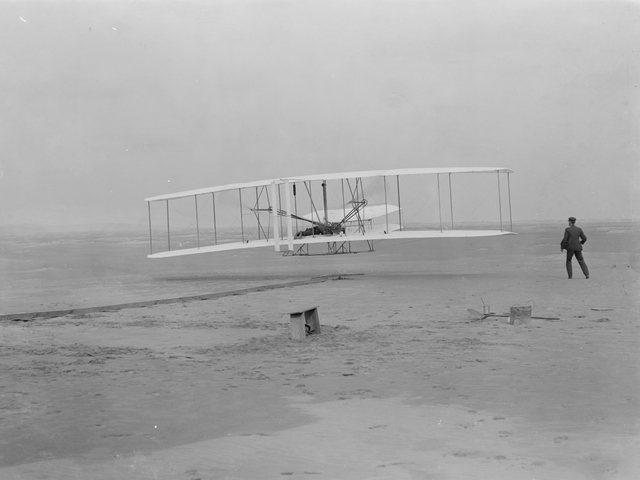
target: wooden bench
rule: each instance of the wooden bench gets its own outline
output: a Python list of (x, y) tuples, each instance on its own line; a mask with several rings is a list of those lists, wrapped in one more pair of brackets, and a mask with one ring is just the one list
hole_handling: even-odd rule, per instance
[(318, 311), (318, 306), (314, 306), (305, 309), (290, 313), (291, 338), (294, 340), (304, 340), (307, 334), (320, 334), (321, 332)]

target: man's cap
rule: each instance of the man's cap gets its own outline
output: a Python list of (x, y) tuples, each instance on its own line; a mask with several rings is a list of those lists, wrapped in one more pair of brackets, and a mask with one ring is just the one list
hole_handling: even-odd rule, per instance
[(572, 222), (576, 222), (576, 218), (574, 217), (570, 217), (569, 216), (568, 221)]

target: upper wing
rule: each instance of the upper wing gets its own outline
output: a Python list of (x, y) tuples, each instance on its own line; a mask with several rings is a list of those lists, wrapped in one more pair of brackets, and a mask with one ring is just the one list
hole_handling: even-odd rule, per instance
[(252, 188), (271, 185), (274, 182), (281, 185), (286, 180), (292, 182), (322, 181), (348, 179), (391, 176), (408, 175), (444, 174), (467, 173), (513, 173), (513, 170), (502, 167), (453, 167), (451, 168), (415, 168), (361, 171), (337, 173), (307, 175), (294, 177), (285, 177), (241, 183), (229, 184), (174, 193), (145, 198), (144, 201), (149, 202), (189, 197), (205, 194), (233, 190)]

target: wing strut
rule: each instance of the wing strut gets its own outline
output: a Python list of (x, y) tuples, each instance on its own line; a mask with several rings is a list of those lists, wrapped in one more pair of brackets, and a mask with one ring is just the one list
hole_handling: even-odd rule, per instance
[(167, 198), (166, 203), (167, 223), (168, 244), (168, 251), (170, 251), (171, 250), (170, 245), (170, 235), (169, 216), (169, 201)]
[(324, 219), (325, 223), (328, 223), (327, 212), (328, 208), (327, 207), (327, 203), (326, 182), (327, 181), (323, 180), (321, 186), (322, 184), (323, 199), (324, 215)]
[(242, 243), (245, 243), (244, 234), (243, 214), (242, 207), (242, 201), (241, 188), (238, 189), (239, 195), (239, 199), (240, 215), (241, 231), (242, 239)]
[(509, 211), (510, 227), (510, 231), (513, 231), (512, 218), (511, 204), (510, 187), (510, 175), (507, 171), (508, 194), (509, 200)]
[(148, 204), (149, 223), (150, 241), (150, 254), (153, 254), (152, 231), (151, 214), (151, 206), (150, 208), (151, 202), (147, 202)]
[(500, 174), (498, 170), (497, 173), (498, 194), (500, 218), (500, 230), (503, 231), (502, 211), (501, 200), (500, 178)]
[(346, 207), (344, 191), (344, 179), (341, 179), (341, 187), (342, 197), (343, 213), (343, 217), (346, 216)]
[[(261, 232), (261, 226), (259, 216), (260, 215), (254, 212), (256, 217), (257, 222), (257, 226), (258, 240), (260, 240)], [(256, 209), (260, 208), (259, 207), (259, 198), (258, 187), (255, 187), (256, 203)]]
[(400, 186), (399, 175), (396, 175), (398, 196), (398, 205), (399, 211), (398, 209), (399, 223), (399, 230), (402, 231), (402, 219), (401, 206), (400, 197), (401, 199), (400, 192)]
[(442, 221), (441, 202), (440, 188), (439, 175), (441, 174), (437, 174), (437, 181), (438, 193), (439, 213), (439, 219), (440, 229), (441, 233), (443, 230), (442, 225)]
[(454, 228), (453, 211), (452, 194), (451, 177), (451, 173), (449, 173), (449, 185), (450, 201), (451, 217), (452, 231)]
[(288, 212), (286, 217), (287, 235), (287, 244), (288, 252), (293, 252), (293, 231), (291, 211), (290, 185), (289, 180), (285, 180), (285, 193), (286, 211)]
[(197, 195), (194, 195), (195, 205), (196, 220), (197, 234), (197, 247), (200, 248), (200, 241), (199, 226), (198, 207)]
[(387, 191), (386, 176), (383, 176), (384, 193), (385, 199), (385, 212), (386, 228), (386, 232), (389, 232), (388, 212), (388, 208)]
[(297, 204), (297, 200), (296, 183), (294, 182), (292, 186), (293, 193), (294, 199), (294, 210), (296, 222), (296, 231), (300, 230), (299, 229), (298, 224), (298, 215)]
[[(280, 184), (277, 184), (277, 192), (278, 196), (277, 200), (278, 202), (276, 206), (280, 209), (282, 209), (281, 191)], [(280, 222), (279, 225), (279, 231), (281, 232), (283, 231), (282, 220), (280, 217), (278, 220)], [(274, 202), (276, 201), (274, 197)]]
[(213, 216), (214, 236), (214, 244), (216, 245), (218, 244), (217, 239), (217, 229), (216, 214), (215, 193), (216, 192), (212, 192), (212, 196)]
[[(278, 209), (276, 204), (276, 208), (272, 208), (273, 223), (274, 229), (273, 238), (274, 236), (274, 247), (276, 252), (280, 252), (280, 233), (279, 228)], [(271, 195), (275, 203), (275, 201), (277, 196), (276, 185), (275, 181), (271, 183)]]

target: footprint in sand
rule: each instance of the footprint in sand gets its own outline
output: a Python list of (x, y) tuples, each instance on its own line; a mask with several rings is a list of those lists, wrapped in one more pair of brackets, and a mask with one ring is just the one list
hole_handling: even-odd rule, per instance
[(561, 443), (568, 440), (570, 438), (567, 436), (559, 436), (554, 438), (554, 443)]
[[(322, 473), (320, 472), (304, 471), (304, 474), (309, 475), (321, 475)], [(294, 475), (294, 472), (281, 472), (281, 475), (285, 476), (289, 476)]]
[(198, 475), (198, 471), (197, 469), (193, 469), (185, 472), (185, 474), (191, 477), (191, 479), (189, 480), (201, 480), (201, 477), (196, 477), (197, 473)]

